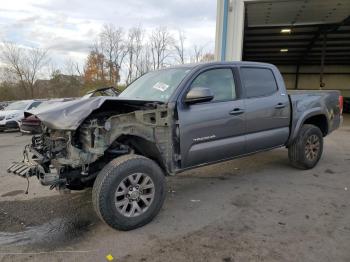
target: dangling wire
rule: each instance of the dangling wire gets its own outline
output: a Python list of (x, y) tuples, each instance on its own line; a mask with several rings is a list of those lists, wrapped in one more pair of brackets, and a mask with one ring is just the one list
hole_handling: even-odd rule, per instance
[(24, 194), (28, 194), (29, 192), (29, 182), (30, 184), (28, 176), (26, 176), (27, 182), (27, 186), (26, 190)]

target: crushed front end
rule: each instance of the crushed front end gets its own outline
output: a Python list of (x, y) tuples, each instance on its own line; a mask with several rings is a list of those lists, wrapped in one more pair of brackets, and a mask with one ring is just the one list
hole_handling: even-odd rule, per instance
[(58, 188), (81, 189), (88, 185), (89, 181), (94, 179), (96, 175), (93, 171), (89, 172), (90, 164), (96, 161), (104, 152), (97, 152), (93, 153), (82, 150), (74, 131), (54, 130), (47, 129), (42, 134), (33, 136), (30, 144), (25, 146), (23, 153), (23, 160), (20, 162), (15, 162), (11, 164), (7, 171), (26, 178), (36, 176), (42, 185), (51, 186), (51, 188)]
[(52, 188), (78, 190), (92, 186), (97, 175), (110, 161), (122, 155), (134, 153), (146, 156), (158, 162), (169, 175), (173, 169), (174, 157), (173, 151), (174, 149), (172, 136), (174, 124), (172, 115), (173, 109), (163, 105), (140, 106), (121, 106), (117, 109), (96, 112), (90, 115), (74, 130), (56, 129), (52, 123), (50, 128), (43, 124), (41, 134), (33, 136), (31, 144), (25, 146), (22, 161), (14, 163), (8, 168), (8, 172), (27, 178), (35, 176), (39, 179), (42, 185), (46, 185)]

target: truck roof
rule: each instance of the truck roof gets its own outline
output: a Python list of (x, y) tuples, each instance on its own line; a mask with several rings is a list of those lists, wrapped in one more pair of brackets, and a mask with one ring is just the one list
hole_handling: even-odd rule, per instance
[(187, 68), (192, 69), (198, 67), (198, 68), (202, 67), (206, 67), (211, 65), (215, 66), (216, 65), (230, 65), (249, 66), (259, 66), (270, 67), (274, 67), (274, 65), (267, 63), (258, 62), (246, 61), (216, 61), (212, 62), (208, 62), (192, 63), (177, 65), (166, 68), (163, 69), (174, 68)]

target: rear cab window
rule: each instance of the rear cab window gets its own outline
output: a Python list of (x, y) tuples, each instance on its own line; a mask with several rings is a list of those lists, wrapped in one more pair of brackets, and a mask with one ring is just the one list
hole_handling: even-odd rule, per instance
[(271, 69), (267, 68), (253, 67), (240, 67), (241, 78), (242, 84), (247, 98), (259, 97), (264, 96), (270, 96), (278, 91), (278, 87), (273, 73)]

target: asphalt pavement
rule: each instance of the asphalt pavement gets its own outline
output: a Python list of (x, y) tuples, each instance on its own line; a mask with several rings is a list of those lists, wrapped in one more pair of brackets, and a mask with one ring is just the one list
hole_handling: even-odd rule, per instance
[(244, 158), (192, 170), (167, 179), (168, 193), (164, 206), (153, 222), (141, 228), (127, 232), (113, 230), (98, 219), (92, 208), (90, 189), (60, 196), (57, 191), (41, 186), (35, 178), (30, 179), (29, 194), (24, 194), (27, 186), (27, 180), (6, 173), (7, 166), (13, 161), (20, 159), (24, 145), (30, 141), (30, 136), (22, 136), (18, 132), (0, 133), (0, 261), (107, 261), (106, 256), (111, 255), (114, 261), (308, 261), (350, 261), (350, 170), (350, 115), (346, 115), (342, 128), (325, 139), (323, 158), (314, 169), (305, 171), (295, 169), (288, 164), (287, 149), (278, 149)]

